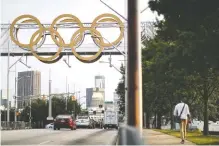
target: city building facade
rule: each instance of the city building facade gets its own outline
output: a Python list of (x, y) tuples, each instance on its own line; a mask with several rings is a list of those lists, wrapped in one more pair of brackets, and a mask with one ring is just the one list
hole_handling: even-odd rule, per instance
[(93, 88), (93, 93), (92, 97), (91, 106), (90, 107), (94, 108), (98, 108), (100, 104), (101, 105), (103, 106), (101, 107), (104, 107), (104, 103), (105, 99), (104, 94), (105, 96), (104, 92), (105, 93), (104, 91), (106, 91), (102, 88)]
[(105, 89), (105, 77), (104, 76), (98, 75), (99, 76), (95, 76), (95, 88), (101, 88)]
[(93, 88), (86, 88), (86, 106), (87, 108), (91, 106), (91, 104), (93, 93)]
[(18, 109), (20, 109), (29, 104), (29, 100), (31, 96), (34, 96), (41, 95), (41, 73), (38, 71), (25, 71), (23, 72), (18, 72), (17, 83), (17, 101)]

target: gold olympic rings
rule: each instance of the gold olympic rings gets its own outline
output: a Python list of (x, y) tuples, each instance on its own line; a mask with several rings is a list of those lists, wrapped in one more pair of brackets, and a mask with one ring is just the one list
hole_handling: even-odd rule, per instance
[[(75, 16), (71, 14), (63, 14), (56, 17), (48, 28), (44, 27), (37, 18), (31, 15), (22, 15), (16, 18), (12, 23), (10, 27), (10, 36), (12, 41), (21, 48), (32, 52), (33, 56), (34, 56), (39, 60), (42, 62), (47, 63), (54, 63), (58, 61), (62, 57), (61, 53), (64, 47), (66, 47), (71, 48), (72, 52), (77, 59), (82, 62), (87, 63), (91, 63), (97, 61), (102, 55), (102, 51), (107, 47), (112, 47), (118, 45), (121, 41), (124, 35), (124, 25), (122, 21), (116, 16), (112, 14), (107, 13), (99, 15), (95, 18), (91, 25), (91, 27), (84, 27), (82, 22)], [(96, 28), (99, 24), (99, 23), (103, 23), (101, 22), (111, 22), (116, 23), (118, 24), (120, 29), (120, 36), (111, 43), (109, 41), (108, 43), (104, 42), (104, 39), (101, 34)], [(18, 26), (16, 29), (15, 25), (19, 21), (24, 24), (28, 23), (37, 24), (38, 28), (39, 29), (35, 32), (34, 32), (30, 39), (29, 44), (24, 44), (19, 41), (17, 36), (19, 28)], [(75, 49), (79, 47), (82, 43), (88, 31), (92, 38), (95, 43), (99, 48), (98, 53), (97, 51), (95, 55), (87, 57), (79, 55), (76, 51)], [(58, 46), (58, 51), (53, 56), (49, 57), (43, 57), (39, 56), (36, 52), (36, 49), (41, 47), (45, 41), (46, 37), (46, 35), (50, 35), (55, 44)], [(76, 23), (79, 28), (76, 32), (74, 32), (71, 38), (70, 43), (67, 44), (59, 33), (56, 26), (61, 23)], [(22, 19), (27, 19), (22, 21), (21, 21)]]

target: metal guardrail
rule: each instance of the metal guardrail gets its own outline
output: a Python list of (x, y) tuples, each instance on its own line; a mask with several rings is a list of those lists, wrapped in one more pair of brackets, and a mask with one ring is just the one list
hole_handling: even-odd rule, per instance
[(1, 124), (1, 130), (9, 130), (24, 129), (31, 129), (32, 128), (31, 123), (22, 121), (14, 122), (10, 122), (2, 121)]

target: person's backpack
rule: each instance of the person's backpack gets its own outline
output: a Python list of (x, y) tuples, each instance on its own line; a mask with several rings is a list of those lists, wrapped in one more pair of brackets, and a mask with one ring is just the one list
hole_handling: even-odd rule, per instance
[(178, 115), (178, 110), (177, 112), (177, 116), (175, 117), (175, 121), (176, 123), (180, 123), (181, 121), (181, 116), (185, 106), (185, 102), (184, 105), (181, 111), (180, 115)]

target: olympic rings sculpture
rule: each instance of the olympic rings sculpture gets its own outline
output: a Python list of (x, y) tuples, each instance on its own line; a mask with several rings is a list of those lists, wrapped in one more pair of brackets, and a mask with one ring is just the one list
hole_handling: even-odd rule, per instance
[[(56, 17), (49, 28), (44, 27), (39, 20), (35, 17), (31, 15), (22, 15), (16, 18), (12, 23), (10, 27), (10, 36), (12, 41), (21, 48), (24, 49), (26, 48), (27, 50), (32, 52), (33, 56), (34, 56), (39, 60), (42, 62), (47, 63), (54, 63), (61, 59), (63, 55), (60, 54), (62, 51), (64, 47), (66, 47), (71, 48), (72, 52), (77, 59), (85, 63), (91, 63), (96, 61), (101, 58), (102, 54), (102, 51), (107, 47), (112, 47), (118, 45), (121, 41), (124, 36), (124, 25), (122, 21), (116, 16), (112, 14), (106, 13), (98, 16), (94, 19), (91, 25), (91, 27), (84, 27), (82, 22), (75, 16), (71, 14), (63, 14)], [(113, 22), (118, 24), (120, 29), (120, 33), (119, 37), (112, 42), (107, 43), (105, 43), (101, 34), (96, 28), (98, 24), (103, 22)], [(29, 23), (33, 24), (34, 23), (38, 25), (39, 29), (31, 36), (29, 44), (24, 44), (18, 41), (18, 34), (19, 28), (14, 27), (18, 21), (22, 20), (23, 19), (27, 19), (20, 22), (21, 23)], [(98, 52), (96, 52), (96, 54), (92, 56), (86, 57), (80, 55), (76, 52), (76, 48), (77, 48), (82, 44), (84, 39), (88, 31), (94, 42), (99, 48)], [(41, 47), (45, 41), (47, 35), (50, 35), (55, 44), (58, 46), (58, 50), (55, 54), (54, 56), (48, 57), (42, 57), (37, 54), (35, 50)], [(72, 36), (69, 44), (65, 43), (65, 42), (60, 34), (59, 35), (58, 28), (55, 26), (59, 23), (76, 23), (79, 28)]]

